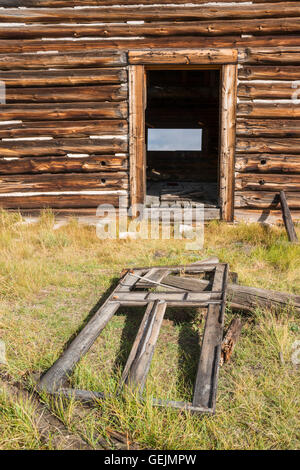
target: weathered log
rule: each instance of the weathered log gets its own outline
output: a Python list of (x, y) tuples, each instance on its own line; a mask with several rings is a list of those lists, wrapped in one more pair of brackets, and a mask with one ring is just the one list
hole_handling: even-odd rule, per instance
[(127, 139), (113, 135), (112, 137), (96, 139), (75, 139), (77, 138), (67, 139), (33, 140), (3, 141), (0, 142), (0, 153), (1, 157), (45, 156), (66, 155), (69, 153), (78, 154), (93, 154), (127, 152), (128, 150), (128, 146)]
[(246, 53), (241, 59), (241, 62), (248, 63), (260, 63), (264, 64), (269, 63), (283, 63), (281, 64), (289, 63), (293, 63), (295, 64), (300, 62), (300, 52), (299, 47), (295, 47), (287, 48), (283, 47), (271, 48), (263, 47), (265, 48), (247, 48)]
[(25, 122), (19, 121), (4, 124), (0, 121), (0, 138), (8, 138), (35, 137), (39, 136), (48, 137), (72, 137), (76, 138), (89, 137), (92, 135), (127, 135), (128, 131), (128, 124), (126, 120), (115, 120), (104, 119), (106, 120), (68, 121), (60, 121), (58, 126), (57, 121), (32, 121)]
[(80, 119), (99, 119), (103, 118), (114, 119), (123, 119), (127, 118), (128, 112), (127, 102), (114, 102), (110, 103), (102, 102), (86, 102), (86, 103), (40, 104), (5, 105), (0, 105), (0, 113), (3, 120), (11, 120), (15, 119), (26, 120), (57, 120)]
[[(67, 54), (57, 52), (46, 54), (38, 54), (34, 55), (25, 53), (19, 54), (13, 54), (9, 55), (5, 54), (0, 55), (0, 70), (13, 70), (24, 69), (28, 70), (33, 69), (40, 69), (52, 67), (66, 69), (80, 67), (106, 67), (127, 65), (127, 60), (125, 52), (121, 52), (116, 50), (108, 50), (104, 51), (100, 49), (96, 49), (91, 52), (71, 52)], [(24, 10), (18, 10), (23, 15)]]
[(237, 154), (235, 162), (235, 170), (239, 172), (252, 173), (256, 172), (261, 173), (291, 173), (295, 174), (300, 173), (300, 155), (284, 154), (275, 155), (273, 154), (248, 154)]
[(33, 174), (38, 173), (55, 173), (76, 172), (80, 172), (84, 173), (102, 171), (100, 172), (126, 170), (128, 163), (128, 156), (102, 155), (97, 156), (80, 157), (46, 157), (32, 158), (28, 157), (12, 159), (0, 159), (0, 174), (24, 174), (29, 173)]
[[(0, 194), (0, 207), (4, 209), (20, 209), (24, 210), (29, 209), (40, 209), (49, 207), (53, 209), (78, 208), (93, 208), (94, 214), (96, 216), (96, 208), (101, 204), (109, 204), (115, 207), (119, 207), (119, 191), (103, 191), (102, 194), (100, 190), (98, 191), (72, 191), (55, 191), (51, 193), (48, 192), (43, 194), (39, 192), (35, 193), (13, 193), (10, 195), (7, 194), (4, 196)], [(99, 221), (96, 217), (96, 223)]]
[[(235, 208), (263, 209), (272, 210), (280, 208), (280, 202), (279, 198), (278, 191), (256, 191), (258, 190), (251, 191), (242, 191), (235, 191)], [(287, 192), (286, 194), (288, 201), (290, 207), (294, 209), (300, 209), (300, 192)], [(260, 213), (262, 222), (264, 219), (264, 215), (265, 217), (268, 211), (264, 211), (264, 213)], [(280, 214), (278, 214), (279, 221), (281, 218)]]
[(294, 242), (298, 242), (298, 238), (295, 229), (291, 215), (291, 214), (286, 198), (285, 193), (284, 191), (280, 191), (280, 199), (282, 211), (283, 218), (288, 237), (289, 241)]
[(246, 102), (242, 102), (238, 104), (237, 109), (237, 116), (243, 116), (259, 118), (263, 117), (270, 118), (300, 118), (300, 106), (296, 106), (292, 101), (289, 103), (276, 103), (278, 102), (272, 103), (273, 102), (268, 103), (254, 102), (256, 103)]
[(209, 49), (204, 49), (197, 51), (190, 49), (186, 49), (178, 51), (173, 51), (161, 49), (160, 51), (149, 51), (145, 50), (129, 51), (128, 56), (129, 63), (134, 65), (141, 64), (153, 64), (157, 63), (162, 64), (208, 64), (212, 63), (217, 64), (224, 64), (237, 62), (237, 49)]
[(240, 317), (235, 317), (230, 324), (228, 329), (223, 339), (221, 352), (220, 367), (225, 363), (229, 362), (234, 350), (236, 344), (240, 336), (242, 328), (242, 323)]
[[(247, 138), (238, 137), (236, 141), (236, 151), (246, 153), (246, 152), (253, 153), (257, 153), (261, 152), (268, 153), (289, 153), (294, 154), (300, 152), (300, 138), (271, 138), (267, 137), (263, 138), (253, 138), (245, 139)], [(300, 116), (300, 110), (299, 113)]]
[[(107, 6), (127, 4), (128, 5), (136, 5), (136, 0), (114, 0), (0, 0), (0, 6), (5, 7), (49, 7), (53, 8), (57, 7), (84, 6)], [(158, 4), (162, 5), (170, 3), (170, 0), (147, 0), (147, 5)], [(280, 2), (283, 0), (254, 0), (251, 2), (257, 4), (262, 3), (273, 3)], [(193, 4), (199, 5), (207, 2), (207, 0), (193, 0)], [(186, 0), (172, 0), (173, 4), (186, 4)], [(219, 3), (228, 3), (228, 0), (219, 0), (218, 4)], [(245, 2), (248, 0), (239, 0), (238, 4), (239, 3)]]
[(127, 81), (127, 71), (123, 68), (104, 68), (95, 69), (90, 68), (86, 69), (76, 69), (41, 71), (42, 70), (33, 71), (29, 70), (23, 71), (0, 71), (0, 80), (4, 81), (7, 87), (14, 86), (48, 86), (59, 85), (63, 85), (72, 86), (82, 84), (90, 84), (115, 83), (122, 83)]
[(103, 39), (95, 39), (77, 41), (73, 41), (69, 39), (59, 40), (35, 39), (23, 41), (15, 40), (11, 39), (10, 41), (0, 40), (0, 53), (6, 54), (41, 51), (56, 51), (73, 53), (74, 51), (83, 52), (104, 49), (128, 50), (134, 48), (140, 49), (145, 48), (153, 49), (154, 48), (200, 48), (204, 47), (208, 48), (215, 47), (240, 47), (267, 46), (275, 47), (279, 46), (300, 46), (300, 36), (296, 35), (256, 36), (248, 35), (242, 36), (235, 34), (236, 35), (216, 36), (176, 36), (154, 37), (143, 37), (131, 39), (125, 37), (116, 39), (111, 38)]
[(5, 193), (22, 192), (45, 191), (59, 191), (98, 190), (110, 188), (119, 189), (127, 189), (128, 185), (128, 176), (126, 172), (100, 172), (96, 173), (88, 173), (82, 174), (78, 173), (62, 174), (50, 174), (14, 175), (0, 175), (0, 194)]
[[(277, 224), (282, 224), (282, 214), (281, 210), (274, 210), (269, 208), (265, 209), (249, 208), (238, 208), (238, 206), (235, 210), (235, 221), (241, 221), (249, 223), (254, 223)], [(298, 209), (291, 209), (294, 221), (300, 222), (300, 210), (298, 205)]]
[(300, 120), (276, 119), (250, 119), (238, 118), (237, 123), (236, 132), (238, 136), (253, 137), (300, 137)]
[(4, 24), (0, 25), (0, 38), (7, 39), (25, 39), (50, 37), (123, 37), (150, 36), (196, 35), (215, 36), (221, 35), (240, 34), (249, 34), (298, 33), (300, 30), (300, 25), (299, 18), (269, 18), (260, 20), (252, 19), (208, 21), (167, 22), (136, 24), (121, 24), (89, 25), (53, 25), (9, 26)]
[(128, 95), (128, 91), (126, 84), (112, 85), (76, 87), (50, 87), (28, 88), (6, 88), (6, 104), (23, 103), (54, 103), (75, 102), (118, 101), (123, 101), (127, 99)]
[(272, 98), (277, 99), (292, 99), (297, 91), (295, 88), (295, 82), (267, 83), (259, 83), (255, 82), (247, 81), (247, 83), (241, 82), (238, 87), (238, 98), (244, 98), (248, 100), (253, 99), (268, 99)]
[(300, 80), (300, 66), (293, 66), (295, 65), (287, 66), (269, 66), (244, 66), (239, 69), (239, 79), (258, 80), (258, 79), (273, 80)]
[(237, 191), (243, 190), (258, 191), (279, 191), (283, 189), (287, 191), (300, 191), (300, 175), (284, 174), (263, 174), (237, 173), (236, 178), (235, 187)]
[(146, 5), (138, 6), (134, 6), (130, 9), (120, 6), (118, 9), (109, 7), (100, 9), (90, 7), (82, 9), (67, 8), (61, 9), (48, 8), (39, 9), (27, 9), (23, 11), (13, 8), (6, 9), (0, 12), (0, 21), (16, 23), (20, 22), (29, 24), (32, 23), (72, 22), (70, 23), (94, 21), (111, 22), (131, 20), (142, 20), (146, 21), (165, 20), (192, 20), (194, 19), (241, 18), (295, 17), (300, 16), (300, 10), (298, 5), (293, 2), (285, 2), (279, 5), (239, 5), (238, 9), (231, 6), (216, 6), (216, 7), (204, 5), (200, 8), (197, 6), (179, 6), (175, 7), (167, 5), (156, 7), (150, 7)]

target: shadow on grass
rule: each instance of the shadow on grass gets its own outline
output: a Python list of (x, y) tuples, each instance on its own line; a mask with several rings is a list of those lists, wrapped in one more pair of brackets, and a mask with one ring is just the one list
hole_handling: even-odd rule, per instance
[[(179, 328), (178, 345), (179, 346), (177, 368), (178, 368), (177, 379), (177, 388), (183, 391), (192, 390), (194, 386), (197, 370), (200, 353), (200, 338), (199, 329), (195, 327), (193, 323), (198, 315), (198, 309), (166, 309), (165, 319), (173, 322)], [(121, 337), (119, 349), (113, 367), (114, 372), (119, 373), (123, 371), (142, 320), (145, 310), (142, 308), (122, 308), (115, 315), (125, 315), (125, 322)]]

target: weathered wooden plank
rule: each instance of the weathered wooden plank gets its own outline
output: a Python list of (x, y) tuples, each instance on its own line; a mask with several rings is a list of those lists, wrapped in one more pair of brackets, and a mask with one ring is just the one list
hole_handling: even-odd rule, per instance
[(180, 291), (178, 287), (178, 290), (174, 292), (173, 291), (163, 292), (156, 292), (140, 291), (125, 293), (117, 291), (113, 299), (123, 304), (142, 304), (146, 302), (159, 300), (168, 302), (168, 304), (177, 303), (181, 301), (188, 303), (189, 302), (196, 302), (203, 303), (211, 301), (219, 301), (221, 296), (219, 293), (213, 292), (214, 293), (206, 292), (187, 292), (184, 290)]
[(0, 120), (0, 138), (6, 138), (39, 137), (72, 137), (76, 138), (89, 137), (93, 135), (99, 136), (104, 135), (127, 135), (128, 131), (128, 124), (126, 120), (111, 120), (107, 119), (105, 120), (69, 121), (59, 121), (59, 127), (56, 121), (30, 121), (26, 122), (20, 121), (16, 121), (3, 124)]
[(251, 34), (298, 33), (300, 29), (299, 17), (291, 18), (263, 18), (258, 23), (257, 19), (225, 20), (208, 21), (164, 22), (137, 24), (122, 23), (116, 24), (111, 23), (94, 25), (90, 24), (54, 25), (32, 25), (28, 27), (21, 24), (17, 26), (9, 26), (5, 24), (0, 25), (0, 38), (5, 39), (25, 39), (51, 37), (117, 37), (156, 36), (191, 35), (200, 35), (211, 36), (241, 34)]
[(77, 138), (67, 139), (33, 140), (0, 141), (0, 156), (3, 157), (44, 156), (67, 155), (68, 153), (79, 154), (93, 154), (127, 152), (128, 150), (128, 145), (127, 140), (122, 137), (117, 136), (107, 137), (92, 139), (75, 139)]
[[(280, 207), (280, 202), (279, 198), (278, 191), (256, 191), (258, 190), (250, 191), (235, 191), (235, 208), (243, 208), (269, 210), (273, 210)], [(287, 199), (290, 207), (294, 209), (300, 209), (300, 192), (290, 192), (292, 191), (286, 193)], [(264, 211), (264, 214), (261, 214), (263, 218), (267, 211)], [(280, 213), (278, 218), (281, 219)]]
[[(262, 138), (247, 138), (238, 137), (236, 140), (236, 152), (249, 153), (289, 153), (293, 154), (300, 153), (300, 138), (270, 138), (266, 137)], [(300, 116), (300, 109), (299, 114)]]
[(300, 80), (300, 66), (283, 66), (279, 65), (273, 66), (269, 65), (267, 66), (244, 66), (241, 68), (239, 68), (239, 79), (257, 80), (261, 79), (268, 80)]
[(290, 242), (298, 242), (298, 238), (296, 233), (291, 214), (284, 191), (280, 191), (280, 199), (281, 205), (284, 224), (287, 232), (288, 238)]
[(279, 99), (291, 99), (298, 93), (300, 96), (300, 91), (296, 89), (300, 87), (300, 81), (297, 88), (295, 81), (291, 82), (283, 82), (267, 83), (255, 82), (247, 81), (247, 83), (241, 82), (238, 87), (238, 97), (242, 99), (272, 99), (270, 98)]
[(174, 7), (169, 5), (150, 7), (146, 5), (133, 6), (129, 9), (121, 6), (118, 8), (105, 7), (100, 9), (91, 7), (81, 9), (67, 8), (62, 9), (34, 8), (29, 8), (24, 11), (14, 8), (6, 9), (0, 12), (0, 21), (16, 23), (19, 22), (30, 24), (30, 23), (69, 22), (73, 23), (79, 22), (83, 23), (99, 21), (104, 22), (134, 20), (154, 21), (157, 20), (182, 20), (227, 18), (231, 19), (236, 18), (241, 18), (295, 17), (300, 16), (300, 8), (295, 2), (284, 2), (279, 5), (278, 4), (248, 5), (241, 5), (237, 8), (230, 6), (214, 6), (204, 5), (200, 8), (196, 5)]
[(131, 353), (126, 364), (122, 379), (129, 386), (142, 392), (144, 387), (159, 334), (160, 329), (167, 306), (166, 302), (159, 300), (150, 305), (146, 312)]
[(166, 275), (168, 276), (163, 277), (162, 282), (163, 284), (182, 289), (186, 291), (195, 292), (201, 292), (203, 289), (203, 285), (196, 280), (198, 279), (180, 277), (176, 277), (171, 275)]
[(191, 65), (194, 64), (211, 64), (209, 63), (220, 64), (233, 63), (237, 62), (237, 49), (211, 49), (204, 49), (198, 50), (186, 49), (177, 51), (164, 49), (154, 51), (134, 50), (129, 51), (128, 58), (130, 64), (185, 64)]
[(222, 297), (223, 301), (222, 305), (209, 305), (204, 331), (198, 368), (194, 391), (193, 402), (193, 406), (198, 407), (202, 407), (210, 409), (214, 411), (215, 407), (218, 376), (223, 330), (225, 302), (225, 292), (227, 281), (228, 270), (226, 266), (218, 264), (216, 268), (214, 279), (212, 285), (212, 290), (223, 290)]
[(14, 120), (12, 119), (29, 120), (33, 121), (36, 120), (49, 120), (88, 119), (99, 119), (103, 118), (112, 119), (126, 119), (128, 114), (128, 109), (127, 102), (88, 102), (84, 103), (35, 104), (9, 105), (0, 105), (0, 113), (2, 120)]
[(233, 221), (234, 189), (234, 168), (235, 144), (236, 101), (237, 79), (237, 65), (226, 65), (222, 67), (222, 91), (221, 98), (222, 102), (221, 106), (222, 110), (220, 121), (220, 189), (220, 200), (222, 219), (226, 221)]
[(95, 69), (91, 68), (85, 69), (48, 70), (47, 71), (39, 70), (33, 71), (29, 70), (23, 71), (18, 70), (14, 71), (0, 71), (0, 80), (4, 81), (7, 87), (10, 86), (27, 86), (31, 87), (36, 86), (44, 86), (63, 85), (72, 86), (82, 84), (88, 84), (117, 83), (122, 83), (127, 81), (127, 72), (125, 68), (119, 68), (101, 68)]
[(237, 191), (243, 190), (258, 191), (278, 191), (282, 190), (289, 191), (300, 191), (300, 175), (288, 174), (263, 174), (237, 173), (236, 176), (236, 182), (235, 187)]
[(144, 288), (154, 287), (154, 284), (150, 282), (152, 281), (160, 283), (166, 274), (167, 276), (168, 270), (161, 268), (152, 268), (142, 277), (144, 278), (137, 281), (136, 287), (143, 289)]
[[(79, 67), (83, 68), (88, 67), (106, 67), (127, 65), (127, 60), (125, 52), (121, 52), (117, 50), (106, 50), (96, 49), (91, 52), (84, 51), (82, 52), (71, 52), (67, 54), (56, 52), (45, 54), (28, 54), (24, 53), (20, 54), (0, 54), (0, 70), (41, 69), (52, 67), (66, 69)], [(24, 15), (24, 10), (17, 10), (23, 15)], [(0, 19), (1, 17), (1, 13), (5, 10), (0, 10)], [(20, 19), (24, 22), (21, 15)]]
[(276, 119), (250, 119), (238, 118), (236, 125), (236, 133), (238, 136), (253, 137), (300, 137), (300, 120)]
[(120, 172), (104, 173), (101, 172), (97, 173), (90, 173), (82, 174), (78, 173), (60, 174), (5, 175), (1, 175), (0, 180), (0, 194), (4, 193), (23, 192), (54, 191), (73, 191), (84, 190), (88, 191), (99, 190), (104, 190), (108, 188), (125, 189), (128, 187), (128, 176), (126, 172)]
[[(55, 191), (50, 193), (43, 193), (39, 192), (25, 193), (20, 192), (8, 194), (4, 196), (0, 194), (0, 206), (4, 209), (20, 209), (24, 210), (29, 209), (39, 209), (49, 207), (55, 209), (78, 208), (93, 208), (94, 214), (96, 214), (96, 208), (101, 204), (110, 204), (115, 207), (119, 207), (119, 196), (118, 191), (103, 191), (103, 195), (100, 191), (85, 191), (85, 193), (81, 191), (63, 191), (59, 192)], [(96, 217), (96, 224), (99, 220)]]
[(122, 171), (126, 170), (128, 165), (128, 156), (100, 155), (101, 156), (78, 157), (45, 157), (33, 158), (29, 157), (10, 159), (0, 158), (0, 174), (4, 175), (5, 174), (48, 173), (81, 172), (83, 173), (90, 172)]
[(289, 103), (281, 102), (283, 103), (277, 102), (274, 103), (270, 101), (270, 103), (266, 102), (242, 102), (238, 104), (237, 109), (237, 115), (241, 117), (242, 116), (246, 116), (250, 118), (263, 118), (261, 117), (270, 118), (300, 118), (300, 106), (296, 106), (292, 101)]
[(296, 155), (288, 154), (264, 154), (240, 154), (236, 155), (235, 164), (235, 170), (239, 172), (252, 173), (256, 172), (261, 173), (293, 173), (295, 174), (300, 173), (300, 154)]
[(143, 65), (131, 65), (129, 68), (129, 103), (130, 127), (129, 131), (130, 161), (130, 189), (131, 205), (133, 208), (133, 216), (137, 216), (136, 209), (136, 204), (144, 204), (144, 200), (146, 191), (146, 162), (145, 127), (146, 88), (146, 74)]
[(240, 317), (235, 317), (231, 322), (226, 333), (222, 342), (221, 356), (220, 365), (221, 367), (225, 363), (229, 362), (233, 352), (236, 344), (240, 336), (242, 328), (242, 323)]
[(122, 375), (121, 381), (121, 385), (127, 382), (129, 373), (132, 366), (134, 360), (135, 360), (138, 349), (140, 343), (144, 333), (145, 333), (146, 329), (149, 325), (149, 321), (151, 313), (153, 312), (154, 302), (150, 302), (147, 306), (146, 311), (144, 315), (137, 334), (129, 355), (125, 366)]
[(54, 103), (75, 102), (118, 101), (123, 101), (127, 99), (128, 95), (128, 91), (127, 84), (123, 84), (119, 85), (87, 86), (76, 87), (59, 87), (17, 88), (6, 88), (6, 104), (25, 103)]

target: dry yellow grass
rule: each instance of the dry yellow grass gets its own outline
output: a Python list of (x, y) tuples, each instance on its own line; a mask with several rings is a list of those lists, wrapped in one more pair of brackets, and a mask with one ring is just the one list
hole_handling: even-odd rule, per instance
[[(108, 439), (108, 427), (127, 433), (144, 448), (171, 449), (290, 449), (299, 447), (299, 394), (299, 377), (297, 368), (291, 362), (292, 345), (300, 336), (300, 320), (290, 308), (275, 316), (272, 312), (258, 310), (251, 316), (244, 317), (245, 326), (231, 362), (223, 367), (220, 374), (217, 413), (214, 417), (199, 417), (170, 410), (155, 409), (151, 405), (151, 397), (190, 400), (198, 348), (199, 323), (196, 317), (177, 322), (171, 312), (163, 326), (147, 384), (146, 403), (142, 405), (132, 396), (125, 396), (122, 400), (114, 395), (122, 367), (142, 314), (126, 308), (113, 318), (89, 353), (77, 367), (72, 377), (72, 384), (82, 388), (109, 391), (112, 397), (92, 410), (84, 421), (76, 419), (76, 410), (81, 405), (74, 403), (48, 403), (70, 429), (79, 431), (92, 445), (96, 444), (98, 434)], [(186, 250), (184, 240), (167, 241), (155, 240), (98, 240), (95, 227), (81, 226), (74, 220), (57, 230), (53, 230), (55, 219), (51, 212), (45, 210), (37, 224), (24, 224), (18, 214), (0, 213), (0, 339), (4, 340), (7, 348), (8, 366), (3, 366), (15, 380), (22, 380), (30, 374), (45, 371), (59, 355), (63, 346), (124, 267), (186, 263), (213, 255), (230, 264), (231, 270), (238, 272), (240, 283), (300, 294), (300, 246), (287, 243), (286, 234), (282, 228), (243, 224), (235, 226), (212, 222), (205, 228), (205, 244), (203, 250), (197, 253)], [(24, 404), (22, 413), (5, 396), (0, 395), (0, 448), (44, 448), (30, 423), (30, 403)], [(229, 310), (225, 318), (228, 324), (233, 314)]]

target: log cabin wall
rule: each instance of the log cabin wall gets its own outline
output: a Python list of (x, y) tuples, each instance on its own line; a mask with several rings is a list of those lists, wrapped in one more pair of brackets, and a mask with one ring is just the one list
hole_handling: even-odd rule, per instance
[(0, 0), (0, 80), (6, 84), (6, 104), (0, 105), (0, 207), (12, 209), (35, 210), (49, 206), (62, 212), (95, 213), (95, 208), (102, 202), (118, 205), (119, 194), (128, 195), (128, 52), (134, 49), (173, 48), (237, 48), (239, 52), (238, 92), (236, 134), (235, 177), (235, 217), (256, 220), (281, 219), (276, 194), (283, 188), (295, 217), (300, 219), (300, 107), (293, 94), (300, 78), (300, 1), (261, 0), (208, 2), (204, 0), (151, 0), (140, 2), (134, 0)]

